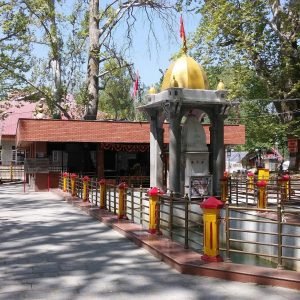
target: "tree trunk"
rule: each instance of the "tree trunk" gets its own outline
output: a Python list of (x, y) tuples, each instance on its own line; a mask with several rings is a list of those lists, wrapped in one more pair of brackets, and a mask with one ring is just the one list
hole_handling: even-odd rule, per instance
[(95, 120), (97, 116), (98, 105), (99, 79), (99, 53), (100, 49), (99, 38), (99, 0), (90, 0), (89, 7), (89, 44), (90, 42), (89, 51), (88, 63), (87, 78), (87, 84), (88, 96), (85, 113), (84, 119)]
[[(50, 26), (50, 37), (49, 37), (51, 45), (51, 66), (54, 78), (54, 100), (56, 104), (60, 105), (62, 98), (63, 94), (62, 90), (61, 73), (61, 42), (57, 30), (56, 18), (55, 13), (56, 13), (55, 8), (55, 0), (49, 0), (48, 3), (49, 8), (51, 25)], [(57, 117), (60, 113), (55, 105), (53, 114)]]

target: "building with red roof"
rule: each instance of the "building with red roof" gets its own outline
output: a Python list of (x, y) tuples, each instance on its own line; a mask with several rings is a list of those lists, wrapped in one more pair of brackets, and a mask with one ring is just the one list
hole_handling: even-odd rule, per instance
[(9, 102), (5, 102), (0, 105), (2, 112), (2, 118), (0, 122), (1, 150), (0, 161), (2, 165), (9, 165), (12, 163), (16, 164), (20, 163), (24, 161), (23, 151), (17, 151), (15, 139), (16, 135), (16, 131), (17, 125), (19, 118), (33, 118), (36, 106), (36, 103), (29, 102), (25, 101), (18, 101), (14, 100)]
[[(64, 171), (78, 173), (83, 175), (87, 174), (92, 176), (110, 178), (118, 178), (121, 176), (129, 176), (134, 175), (149, 176), (150, 127), (149, 122), (109, 121), (60, 120), (48, 119), (19, 119), (16, 132), (16, 144), (18, 148), (26, 151), (29, 172), (34, 173), (37, 169), (41, 170), (39, 176), (35, 176), (35, 190), (41, 190), (46, 189), (49, 183), (51, 188), (58, 186), (58, 173)], [(245, 127), (242, 125), (226, 125), (224, 133), (224, 142), (228, 145), (237, 145), (245, 143)], [(167, 157), (168, 150), (167, 146), (169, 141), (168, 130), (169, 123), (164, 123), (164, 129), (165, 133), (164, 137), (165, 151), (164, 155)], [(209, 124), (204, 126), (207, 144), (210, 144)], [(141, 165), (139, 170), (133, 170), (137, 164)]]

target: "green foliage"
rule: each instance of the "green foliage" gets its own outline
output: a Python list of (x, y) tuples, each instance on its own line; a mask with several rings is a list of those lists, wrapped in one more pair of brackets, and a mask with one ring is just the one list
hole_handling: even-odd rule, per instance
[(273, 104), (269, 101), (253, 100), (249, 100), (241, 102), (241, 119), (246, 126), (246, 149), (263, 148), (267, 148), (274, 147), (275, 142), (281, 142), (281, 144), (285, 140), (287, 125), (281, 123), (278, 115), (274, 112), (274, 108)]
[(297, 7), (293, 1), (286, 1), (280, 7), (279, 2), (272, 6), (269, 1), (257, 0), (256, 1), (248, 0), (238, 1), (234, 0), (216, 0), (212, 1), (205, 1), (199, 6), (199, 10), (202, 15), (201, 23), (194, 37), (194, 42), (198, 55), (211, 58), (210, 64), (215, 64), (227, 62), (238, 62), (253, 69), (265, 82), (268, 88), (268, 92), (271, 97), (287, 98), (286, 96), (295, 96), (300, 95), (299, 85), (300, 77), (300, 55), (297, 45), (300, 35), (299, 27), (300, 23)]
[[(82, 66), (86, 59), (84, 53), (86, 36), (81, 26), (84, 22), (86, 6), (82, 0), (68, 1), (69, 10), (65, 10), (66, 1), (54, 0), (14, 0), (12, 1), (0, 1), (0, 77), (3, 88), (7, 91), (30, 86), (41, 93), (46, 92), (44, 95), (48, 100), (50, 107), (55, 108), (51, 103), (57, 94), (58, 101), (68, 93), (73, 92), (80, 87), (82, 80)], [(54, 75), (52, 63), (56, 61), (59, 65), (59, 73)]]
[(130, 120), (134, 120), (135, 114), (134, 109), (134, 105), (133, 100), (130, 95), (130, 90), (132, 83), (131, 79), (126, 68), (118, 68), (116, 60), (111, 59), (106, 62), (104, 67), (106, 71), (109, 71), (105, 78), (106, 82), (105, 89), (101, 92), (100, 97), (100, 103), (99, 101), (100, 110), (106, 113), (108, 118), (118, 120), (123, 119)]
[[(246, 125), (247, 144), (246, 148), (250, 148), (269, 145), (274, 145), (275, 139), (284, 144), (287, 135), (299, 135), (299, 117), (300, 101), (278, 101), (278, 99), (300, 98), (300, 57), (299, 44), (300, 36), (299, 1), (229, 0), (208, 0), (206, 1), (191, 1), (190, 6), (201, 14), (201, 20), (193, 39), (194, 55), (206, 68), (212, 88), (215, 88), (219, 79), (223, 80), (229, 92), (229, 100), (239, 99), (242, 103), (238, 111), (231, 113), (229, 121), (236, 120)], [(271, 101), (265, 99), (275, 99), (273, 106)]]

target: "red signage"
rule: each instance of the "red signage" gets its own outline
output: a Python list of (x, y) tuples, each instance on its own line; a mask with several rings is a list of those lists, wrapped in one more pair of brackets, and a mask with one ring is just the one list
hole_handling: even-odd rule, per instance
[(288, 139), (288, 149), (290, 153), (297, 153), (298, 151), (298, 139)]

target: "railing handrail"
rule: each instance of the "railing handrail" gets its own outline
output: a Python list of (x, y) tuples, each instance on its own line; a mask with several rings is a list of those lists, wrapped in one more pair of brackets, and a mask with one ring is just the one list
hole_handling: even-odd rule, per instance
[[(296, 261), (300, 261), (300, 257), (291, 257), (287, 249), (291, 248), (295, 251), (300, 251), (300, 247), (296, 245), (283, 244), (284, 238), (299, 238), (299, 234), (293, 231), (287, 233), (283, 230), (285, 226), (293, 226), (300, 227), (299, 223), (287, 219), (288, 214), (293, 214), (300, 219), (300, 209), (287, 206), (279, 199), (274, 207), (260, 208), (250, 205), (246, 206), (236, 205), (232, 203), (226, 202), (223, 211), (225, 215), (219, 218), (221, 224), (226, 224), (222, 227), (222, 231), (226, 237), (225, 242), (226, 246), (220, 249), (226, 251), (227, 258), (230, 259), (232, 253), (240, 253), (256, 255), (275, 261), (280, 268), (284, 260)], [(158, 231), (179, 242), (183, 243), (185, 248), (191, 248), (200, 252), (203, 246), (202, 217), (202, 211), (200, 207), (201, 200), (192, 200), (185, 197), (175, 197), (173, 193), (160, 195), (159, 194), (156, 211), (159, 216), (156, 227)], [(127, 186), (125, 194), (125, 211), (129, 219), (133, 222), (137, 222), (146, 227), (149, 223), (149, 215), (150, 203), (146, 188), (139, 187)], [(118, 185), (110, 183), (105, 183), (105, 193), (106, 209), (116, 214), (119, 208), (119, 194)], [(271, 231), (251, 229), (246, 226), (247, 230), (243, 230), (244, 227), (238, 228), (231, 228), (230, 222), (253, 222), (263, 224), (270, 224), (278, 227), (278, 230)], [(100, 186), (98, 178), (92, 178), (88, 183), (90, 199), (88, 200), (94, 205), (99, 206), (100, 200)], [(259, 240), (249, 240), (241, 238), (237, 238), (233, 235), (242, 232), (254, 233), (258, 236), (263, 234), (274, 238), (267, 242)], [(242, 245), (252, 244), (261, 247), (271, 247), (278, 250), (269, 253), (265, 251), (248, 251), (247, 248), (241, 247), (242, 251), (234, 247), (236, 242)], [(83, 177), (79, 176), (75, 179), (77, 191), (77, 195), (82, 198), (83, 181)], [(253, 219), (238, 215), (232, 216), (233, 213), (247, 214), (256, 217)], [(68, 176), (68, 191), (71, 191), (70, 182), (70, 176)], [(197, 212), (193, 211), (196, 207)]]

